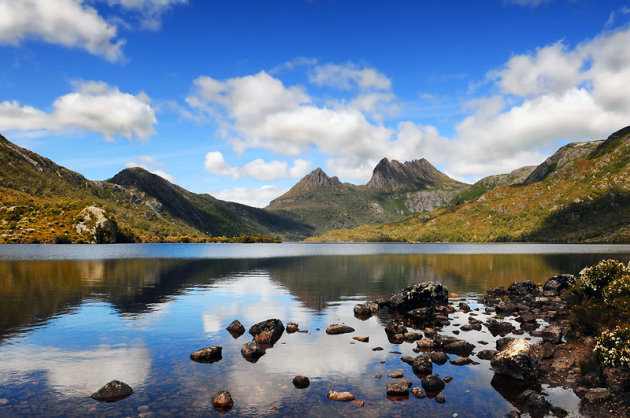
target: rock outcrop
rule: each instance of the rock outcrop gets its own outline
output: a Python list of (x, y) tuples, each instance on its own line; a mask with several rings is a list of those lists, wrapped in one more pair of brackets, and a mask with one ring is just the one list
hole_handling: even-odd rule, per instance
[(506, 375), (519, 380), (531, 380), (538, 377), (540, 370), (540, 366), (539, 359), (532, 344), (523, 338), (519, 338), (512, 341), (501, 351), (492, 358), (491, 363), (492, 369), (498, 374)]
[(107, 216), (104, 210), (95, 206), (89, 206), (82, 210), (79, 215), (79, 221), (74, 227), (77, 232), (91, 243), (99, 244), (106, 243), (116, 243), (118, 228), (117, 224), (113, 218)]

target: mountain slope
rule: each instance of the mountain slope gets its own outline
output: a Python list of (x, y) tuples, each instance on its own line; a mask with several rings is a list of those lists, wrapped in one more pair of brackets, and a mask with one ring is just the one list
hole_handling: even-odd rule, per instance
[(261, 209), (219, 200), (205, 194), (199, 195), (190, 192), (140, 168), (126, 169), (107, 181), (91, 181), (79, 174), (58, 165), (48, 159), (14, 144), (0, 135), (0, 242), (77, 242), (94, 240), (84, 235), (79, 225), (91, 222), (84, 209), (94, 207), (116, 221), (119, 228), (118, 241), (138, 240), (155, 241), (185, 236), (238, 236), (242, 234), (281, 235), (287, 239), (298, 239), (312, 234), (312, 228), (296, 221), (268, 213)]
[(375, 241), (379, 240), (412, 241), (524, 241), (559, 242), (630, 242), (630, 126), (613, 134), (606, 140), (570, 144), (561, 148), (529, 174), (523, 183), (499, 186), (466, 203), (410, 218), (402, 222), (372, 226), (367, 225), (351, 230), (330, 231), (317, 239), (330, 240)]
[(341, 183), (337, 177), (330, 177), (320, 168), (311, 172), (286, 193), (272, 201), (266, 210), (285, 216), (292, 215), (297, 219), (312, 226), (316, 233), (320, 234), (334, 228), (350, 228), (365, 224), (375, 224), (401, 220), (414, 214), (446, 205), (458, 193), (469, 186), (455, 181), (439, 171), (424, 159), (402, 163), (383, 158), (375, 168), (371, 180), (365, 185), (354, 185), (347, 183)]

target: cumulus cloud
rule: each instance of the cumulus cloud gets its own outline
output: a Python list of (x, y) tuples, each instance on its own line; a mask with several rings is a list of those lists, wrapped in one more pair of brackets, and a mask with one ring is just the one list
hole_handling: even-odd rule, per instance
[(350, 89), (356, 86), (361, 89), (368, 90), (387, 90), (391, 89), (391, 80), (384, 74), (372, 68), (367, 67), (361, 68), (352, 63), (347, 63), (342, 65), (330, 63), (315, 67), (309, 75), (309, 79), (312, 83), (323, 86), (328, 86), (343, 89)]
[(53, 110), (49, 113), (27, 105), (22, 105), (15, 101), (0, 102), (0, 130), (14, 130), (31, 131), (44, 130), (60, 133), (75, 130), (83, 130), (102, 134), (108, 140), (113, 140), (115, 136), (121, 136), (130, 140), (134, 138), (146, 140), (156, 132), (153, 127), (157, 122), (154, 111), (150, 105), (150, 98), (142, 92), (135, 95), (121, 92), (117, 87), (111, 86), (103, 82), (74, 82), (74, 91), (56, 99), (52, 106)]
[(265, 185), (259, 188), (238, 188), (207, 192), (218, 199), (240, 203), (250, 206), (262, 208), (267, 206), (270, 201), (280, 196), (288, 191), (288, 188), (283, 188), (272, 185)]
[(175, 5), (188, 3), (188, 0), (104, 0), (110, 5), (115, 6), (119, 6), (125, 9), (134, 11), (138, 13), (142, 27), (145, 29), (155, 30), (160, 28), (162, 20), (162, 15), (172, 8)]
[(129, 168), (138, 167), (142, 168), (167, 180), (172, 183), (176, 183), (176, 178), (173, 176), (163, 171), (164, 166), (165, 168), (165, 163), (159, 162), (152, 157), (147, 155), (143, 155), (136, 158), (140, 161), (129, 161), (124, 165)]
[(113, 25), (106, 22), (95, 9), (86, 5), (80, 0), (0, 0), (0, 43), (18, 45), (26, 39), (35, 38), (50, 43), (67, 47), (84, 49), (95, 55), (100, 55), (111, 61), (118, 61), (123, 58), (122, 47), (125, 41), (117, 38), (117, 28)]
[(290, 169), (287, 162), (277, 160), (266, 162), (262, 159), (256, 159), (246, 164), (242, 167), (232, 167), (228, 165), (222, 153), (217, 151), (207, 153), (204, 164), (206, 171), (212, 174), (224, 176), (230, 176), (235, 179), (247, 177), (263, 181), (272, 181), (284, 178), (298, 178), (303, 176), (310, 170), (311, 162), (300, 159), (296, 159), (293, 166)]

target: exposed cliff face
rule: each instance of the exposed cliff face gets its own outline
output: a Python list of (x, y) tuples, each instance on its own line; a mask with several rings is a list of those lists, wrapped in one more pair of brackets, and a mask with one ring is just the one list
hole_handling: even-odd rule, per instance
[(391, 161), (384, 157), (377, 165), (373, 171), (372, 179), (365, 185), (369, 189), (384, 191), (420, 190), (432, 187), (437, 187), (449, 184), (455, 184), (459, 183), (438, 170), (424, 158), (417, 160), (409, 161), (402, 163), (395, 160)]
[(544, 180), (547, 176), (557, 169), (562, 167), (571, 161), (579, 158), (583, 158), (587, 156), (597, 149), (604, 141), (593, 141), (589, 142), (580, 142), (567, 144), (556, 151), (552, 156), (548, 158), (542, 163), (524, 180), (522, 184), (530, 184)]
[(321, 168), (317, 168), (305, 176), (286, 193), (270, 202), (270, 206), (291, 202), (303, 199), (311, 192), (322, 189), (333, 189), (343, 187), (343, 184), (339, 181), (338, 177), (329, 177)]

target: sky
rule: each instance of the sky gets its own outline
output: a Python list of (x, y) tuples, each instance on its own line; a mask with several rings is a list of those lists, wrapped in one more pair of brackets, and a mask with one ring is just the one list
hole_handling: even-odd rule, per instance
[(15, 142), (93, 180), (106, 180), (127, 167), (140, 166), (189, 190), (263, 208), (316, 167), (353, 184), (366, 184), (376, 163), (384, 157), (404, 161), (425, 158), (452, 178), (472, 183), (482, 177), (538, 164), (565, 143), (604, 138), (630, 123), (630, 2), (613, 0), (490, 0), (479, 1), (341, 0), (0, 0), (0, 133)]

